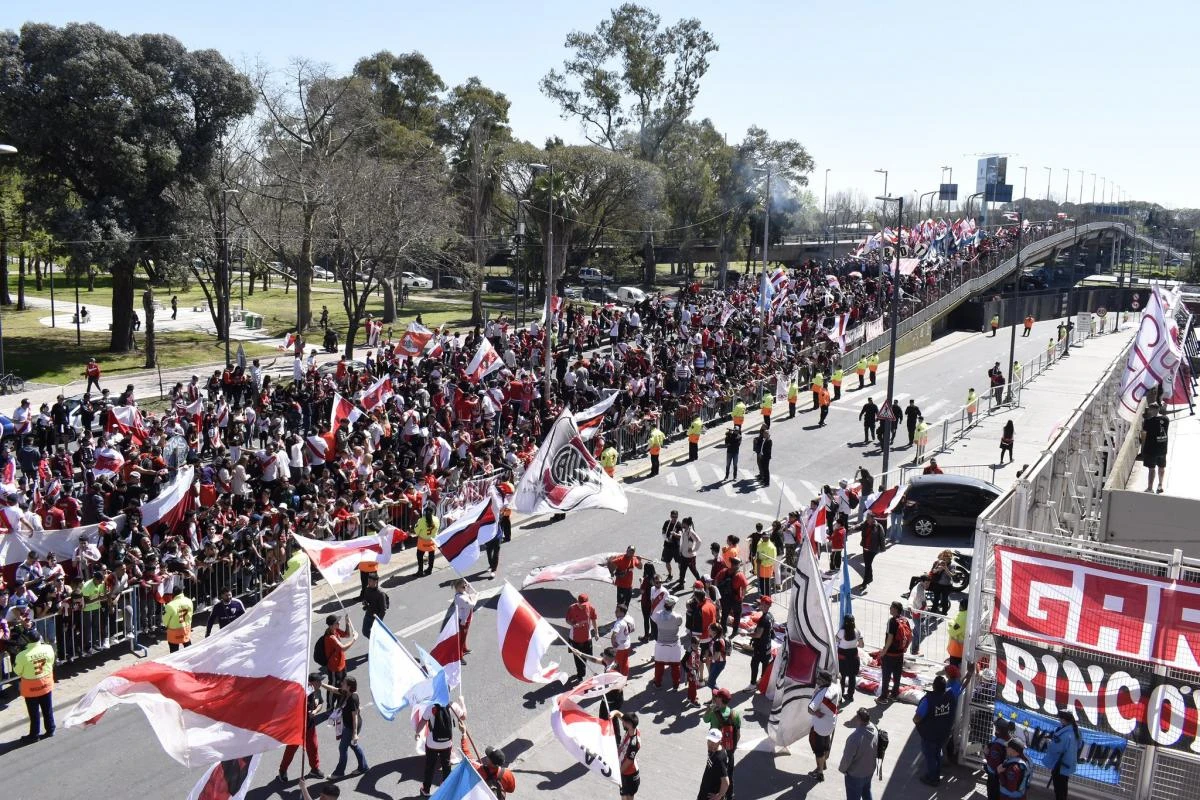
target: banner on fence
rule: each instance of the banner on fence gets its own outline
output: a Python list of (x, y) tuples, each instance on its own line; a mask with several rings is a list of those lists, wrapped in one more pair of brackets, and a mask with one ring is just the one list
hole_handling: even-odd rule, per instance
[(1077, 655), (1065, 655), (1046, 649), (997, 637), (997, 662), (998, 700), (1024, 709), (1054, 714), (1062, 707), (1072, 710), (1081, 726), (1130, 741), (1188, 752), (1200, 752), (1197, 724), (1200, 719), (1197, 692), (1200, 688), (1147, 671), (1130, 672), (1118, 665), (1097, 663)]
[[(1119, 783), (1120, 767), (1126, 743), (1121, 737), (1099, 733), (1081, 727), (1082, 748), (1076, 768), (1075, 777), (1114, 785)], [(998, 701), (995, 705), (997, 715), (1005, 718), (1016, 725), (1018, 737), (1026, 742), (1025, 754), (1030, 762), (1049, 771), (1055, 766), (1047, 762), (1046, 750), (1052, 734), (1060, 724), (1056, 719), (1015, 707)]]
[(991, 628), (994, 633), (1040, 644), (1069, 646), (1113, 657), (1200, 673), (1200, 584), (1178, 581), (1109, 566), (1001, 545), (995, 546), (996, 600)]
[(866, 340), (869, 341), (883, 335), (884, 329), (884, 321), (882, 317), (866, 322), (864, 326)]

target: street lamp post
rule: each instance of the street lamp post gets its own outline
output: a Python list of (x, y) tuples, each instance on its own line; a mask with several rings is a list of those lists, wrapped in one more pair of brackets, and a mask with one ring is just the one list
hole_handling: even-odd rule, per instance
[[(0, 375), (5, 374), (4, 361), (3, 336), (2, 315), (0, 315)], [(18, 152), (17, 148), (11, 145), (4, 144), (0, 144), (0, 155), (16, 155)], [(78, 325), (78, 312), (76, 317)], [(7, 268), (7, 264), (4, 266)]]
[(878, 174), (882, 174), (884, 177), (884, 188), (883, 197), (890, 197), (888, 190), (888, 170), (884, 169), (877, 169), (873, 171)]
[(1048, 204), (1051, 199), (1051, 189), (1052, 171), (1052, 167), (1047, 166), (1043, 168), (1047, 171), (1047, 193), (1046, 198)]
[(1091, 172), (1091, 176), (1093, 177), (1092, 198), (1091, 203), (1093, 207), (1092, 212), (1094, 216), (1094, 209), (1096, 198), (1096, 193), (1097, 173)]
[(553, 290), (553, 228), (555, 201), (554, 176), (554, 164), (531, 163), (530, 168), (548, 170), (549, 174), (547, 246), (544, 280), (545, 287), (544, 292), (545, 325), (544, 384), (543, 392), (545, 405), (549, 408), (551, 393), (552, 355), (552, 337), (550, 328), (553, 323), (552, 306)]
[(1080, 177), (1079, 200), (1078, 202), (1081, 207), (1082, 205), (1084, 186), (1084, 180), (1085, 170), (1079, 169)]
[[(953, 184), (953, 168), (950, 166), (945, 166), (940, 167), (944, 176), (948, 170), (949, 174), (949, 178), (946, 182), (949, 184)], [(949, 216), (949, 205), (950, 201), (947, 196), (946, 203), (946, 215)]]
[(1026, 201), (1028, 195), (1027, 194), (1028, 166), (1021, 166), (1020, 168), (1023, 172), (1022, 204)]
[[(900, 299), (900, 255), (899, 240), (894, 249), (896, 257), (892, 283), (892, 298), (890, 314), (890, 337), (887, 390), (885, 402), (890, 411), (894, 390), (896, 353), (897, 345), (898, 309)], [(880, 490), (887, 488), (888, 472), (890, 459), (891, 439), (890, 434), (886, 437), (881, 437), (880, 446), (882, 453), (882, 469), (880, 477)], [(893, 198), (886, 196), (876, 197), (885, 205), (891, 201), (897, 202), (897, 232), (900, 228), (903, 215), (904, 197)], [(892, 420), (891, 426), (897, 425), (899, 420)]]
[(231, 362), (231, 290), (232, 286), (231, 263), (227, 222), (227, 207), (229, 194), (238, 194), (238, 189), (225, 188), (221, 189), (221, 226), (222, 230), (221, 257), (224, 268), (224, 302), (222, 320), (224, 329), (225, 347), (225, 360), (227, 367)]
[(1069, 201), (1069, 192), (1070, 170), (1069, 168), (1063, 168), (1066, 178), (1063, 199), (1063, 205), (1065, 206)]
[(761, 293), (761, 288), (768, 277), (769, 214), (770, 210), (772, 166), (768, 163), (765, 168), (754, 168), (758, 171), (765, 171), (766, 175), (764, 202), (764, 217), (762, 255), (762, 271), (760, 281), (760, 295), (759, 299), (760, 311), (760, 352), (764, 351), (766, 342), (767, 314), (767, 305)]
[[(1017, 210), (1017, 240), (1016, 255), (1014, 304), (1020, 318), (1021, 266), (1021, 253), (1024, 215), (1022, 209)], [(1010, 334), (1010, 347), (1007, 384), (1008, 391), (1007, 402), (1011, 403), (1015, 402), (1016, 397), (1013, 390), (1015, 355), (1016, 324), (1014, 319)]]

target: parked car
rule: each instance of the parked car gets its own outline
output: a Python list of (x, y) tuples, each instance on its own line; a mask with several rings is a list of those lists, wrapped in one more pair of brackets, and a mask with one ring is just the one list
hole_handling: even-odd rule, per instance
[(493, 278), (485, 281), (484, 288), (487, 293), (511, 294), (516, 294), (523, 290), (523, 286), (509, 279), (497, 278)]
[(448, 290), (465, 291), (467, 287), (465, 282), (461, 277), (452, 275), (440, 275), (438, 278), (438, 288), (444, 290)]
[(912, 479), (905, 490), (902, 515), (904, 531), (922, 539), (947, 531), (974, 532), (977, 518), (1002, 492), (1000, 488), (984, 480), (963, 475), (940, 474), (919, 476)]
[[(337, 367), (337, 362), (328, 362), (318, 366), (318, 374), (323, 377), (335, 374)], [(366, 363), (358, 359), (351, 359), (346, 362), (349, 369), (357, 371), (361, 371), (366, 369)]]
[(564, 298), (571, 300), (578, 300), (583, 298), (583, 291), (582, 287), (576, 286), (566, 286), (562, 289)]
[(628, 286), (621, 286), (615, 291), (620, 302), (627, 305), (633, 305), (643, 302), (646, 298), (646, 294), (639, 288)]
[(330, 281), (334, 281), (334, 276), (333, 272), (322, 267), (313, 265), (312, 270), (312, 275), (314, 279)]
[(584, 267), (579, 269), (578, 277), (579, 281), (585, 284), (591, 284), (604, 285), (612, 282), (612, 277), (604, 275), (601, 270), (597, 268)]
[(618, 303), (619, 299), (616, 292), (599, 285), (590, 285), (583, 288), (583, 299), (598, 303)]
[(433, 289), (433, 282), (429, 279), (409, 271), (400, 272), (400, 281), (402, 286), (411, 289)]

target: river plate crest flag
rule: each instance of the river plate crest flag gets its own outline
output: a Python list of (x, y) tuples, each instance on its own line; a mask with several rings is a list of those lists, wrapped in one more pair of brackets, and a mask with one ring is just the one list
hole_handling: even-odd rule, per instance
[(606, 508), (623, 513), (627, 512), (628, 502), (621, 485), (603, 471), (582, 440), (576, 422), (569, 411), (564, 411), (554, 423), (523, 476), (516, 490), (514, 503), (516, 510), (522, 513), (560, 513), (591, 508)]
[(818, 673), (826, 669), (836, 677), (838, 673), (830, 604), (812, 547), (799, 547), (796, 571), (789, 596), (786, 622), (787, 638), (780, 646), (773, 666), (769, 688), (772, 705), (768, 723), (768, 735), (777, 746), (786, 747), (807, 734), (811, 727), (809, 704), (815, 694)]

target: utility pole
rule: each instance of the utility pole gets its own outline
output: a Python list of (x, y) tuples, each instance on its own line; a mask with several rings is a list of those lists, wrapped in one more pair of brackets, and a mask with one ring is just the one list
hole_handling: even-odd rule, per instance
[[(1021, 254), (1024, 214), (1022, 209), (1018, 209), (1017, 232), (1017, 243), (1016, 256), (1014, 305), (1019, 319), (1021, 309), (1020, 302), (1021, 282)], [(1016, 324), (1015, 320), (1011, 327), (1007, 388), (1007, 402), (1014, 403), (1016, 399), (1013, 389), (1015, 354)]]
[[(897, 341), (898, 309), (900, 298), (900, 254), (899, 239), (893, 249), (895, 253), (895, 265), (892, 286), (892, 298), (890, 314), (890, 341), (888, 365), (887, 393), (885, 399), (889, 415), (894, 392), (895, 368)], [(890, 458), (891, 443), (890, 431), (886, 442), (881, 440), (880, 445), (882, 453), (882, 470), (879, 477), (881, 490), (887, 488), (888, 473)], [(900, 229), (903, 216), (903, 197), (891, 198), (886, 195), (875, 199), (882, 201), (884, 205), (893, 200), (897, 201), (897, 233)], [(893, 428), (898, 424), (898, 420), (893, 419), (889, 427)]]

